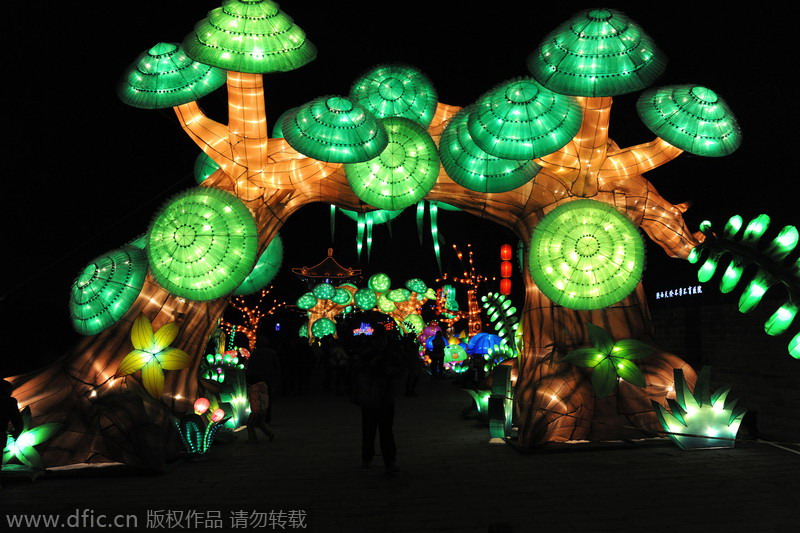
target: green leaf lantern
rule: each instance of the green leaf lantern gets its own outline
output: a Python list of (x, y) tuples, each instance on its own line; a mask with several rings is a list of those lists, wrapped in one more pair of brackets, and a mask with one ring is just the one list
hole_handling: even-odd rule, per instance
[(208, 13), (207, 17), (196, 24), (193, 32), (184, 39), (183, 44), (186, 54), (197, 61), (230, 71), (248, 73), (262, 73), (291, 71), (304, 65), (316, 58), (317, 49), (306, 37), (305, 33), (271, 0), (223, 0), (222, 6), (214, 9)]
[(604, 397), (610, 395), (617, 386), (617, 377), (639, 387), (646, 387), (644, 375), (633, 361), (647, 357), (655, 351), (652, 347), (635, 339), (624, 339), (616, 342), (607, 331), (591, 323), (586, 323), (588, 334), (592, 347), (579, 348), (568, 353), (561, 361), (592, 369), (591, 380), (596, 397)]
[(220, 168), (219, 165), (204, 152), (201, 152), (196, 159), (195, 162), (193, 171), (196, 182), (199, 185), (207, 179)]
[(94, 259), (84, 269), (72, 285), (69, 306), (74, 329), (84, 335), (95, 335), (116, 323), (128, 310), (140, 294), (147, 271), (147, 260), (145, 251), (135, 246), (125, 246)]
[[(21, 413), (23, 426), (19, 436), (15, 439), (9, 434), (4, 445), (2, 457), (2, 470), (6, 471), (27, 470), (39, 470), (45, 468), (40, 454), (34, 447), (48, 440), (61, 428), (62, 423), (50, 422), (31, 428), (31, 413), (30, 406), (26, 406)], [(19, 463), (14, 465), (15, 459)]]
[(307, 156), (323, 161), (338, 163), (355, 163), (367, 161), (377, 156), (386, 148), (388, 141), (387, 133), (382, 123), (367, 111), (364, 107), (345, 97), (335, 96), (325, 96), (316, 99), (287, 113), (281, 122), (281, 131), (287, 142), (297, 151)]
[(517, 188), (533, 179), (542, 168), (530, 159), (519, 160), (503, 159), (490, 154), (479, 147), (474, 141), (467, 126), (470, 114), (474, 107), (470, 106), (458, 112), (448, 124), (440, 140), (439, 148), (442, 165), (450, 178), (461, 186), (477, 192), (488, 193), (506, 192)]
[(231, 194), (218, 189), (199, 187), (177, 195), (159, 212), (150, 227), (147, 251), (151, 270), (157, 282), (168, 291), (177, 296), (200, 301), (212, 300), (229, 294), (239, 287), (253, 269), (258, 251), (258, 233), (255, 221), (248, 208), (237, 198)]
[(542, 86), (531, 77), (513, 79), (504, 83), (480, 97), (468, 114), (467, 130), (476, 145), (484, 151), (496, 157), (513, 160), (535, 159), (550, 154), (567, 144), (580, 129), (583, 111), (575, 98), (556, 93)]
[(389, 142), (385, 149), (375, 158), (365, 162), (345, 165), (346, 178), (354, 193), (364, 202), (380, 209), (396, 210), (409, 207), (425, 197), (435, 184), (439, 171), (439, 159), (435, 143), (426, 130), (418, 124), (408, 119), (395, 117), (382, 120), (388, 134)]
[(531, 241), (529, 253), (529, 262), (531, 277), (542, 292), (555, 303), (571, 309), (582, 310), (602, 309), (622, 300), (634, 290), (642, 275), (645, 261), (645, 246), (637, 227), (611, 205), (593, 200), (584, 199), (563, 204), (546, 215), (535, 227)]
[(433, 119), (438, 103), (438, 96), (430, 80), (421, 72), (413, 67), (400, 65), (381, 65), (372, 69), (358, 79), (352, 87), (350, 94), (352, 98), (365, 107), (375, 116), (381, 119), (391, 117), (402, 117), (415, 121), (427, 130)]
[(316, 338), (321, 338), (328, 335), (335, 335), (336, 331), (336, 325), (334, 321), (326, 317), (322, 317), (314, 321), (311, 327), (311, 331), (312, 335)]
[(370, 288), (362, 288), (355, 292), (354, 297), (354, 302), (356, 306), (363, 310), (370, 310), (376, 307), (378, 300), (375, 291)]
[(666, 58), (647, 34), (633, 21), (622, 13), (607, 9), (594, 9), (578, 13), (544, 38), (539, 47), (528, 59), (528, 69), (538, 82), (553, 91), (567, 95), (592, 97), (621, 95), (645, 89), (662, 73), (666, 65)]
[(740, 146), (742, 139), (741, 128), (726, 102), (717, 93), (705, 87), (688, 85), (675, 85), (650, 90), (643, 93), (637, 101), (637, 111), (644, 124), (655, 134), (672, 145), (695, 155), (713, 157), (727, 156)]
[(282, 240), (279, 234), (276, 234), (265, 250), (261, 255), (252, 270), (241, 284), (233, 293), (235, 295), (245, 295), (257, 293), (267, 286), (274, 278), (281, 266), (283, 258), (283, 247)]
[(158, 43), (147, 51), (141, 54), (125, 73), (117, 88), (117, 94), (124, 103), (134, 107), (146, 109), (161, 109), (174, 107), (200, 99), (225, 84), (227, 75), (226, 71), (191, 60), (177, 43)]

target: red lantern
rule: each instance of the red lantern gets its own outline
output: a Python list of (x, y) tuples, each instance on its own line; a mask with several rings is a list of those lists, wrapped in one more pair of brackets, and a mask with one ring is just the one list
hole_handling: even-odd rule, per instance
[(222, 420), (224, 418), (225, 414), (224, 410), (218, 408), (212, 413), (211, 417), (211, 421), (214, 422), (218, 422)]
[(500, 293), (504, 295), (510, 295), (511, 289), (511, 280), (506, 278), (500, 280)]
[(207, 411), (210, 405), (210, 401), (206, 398), (201, 397), (196, 400), (194, 404), (194, 410), (196, 414), (201, 415)]
[(511, 245), (507, 244), (505, 244), (501, 246), (500, 251), (500, 256), (501, 260), (506, 261), (510, 261), (512, 257), (512, 249)]
[(502, 277), (506, 278), (511, 277), (512, 271), (512, 263), (508, 261), (503, 261), (500, 265), (500, 273)]

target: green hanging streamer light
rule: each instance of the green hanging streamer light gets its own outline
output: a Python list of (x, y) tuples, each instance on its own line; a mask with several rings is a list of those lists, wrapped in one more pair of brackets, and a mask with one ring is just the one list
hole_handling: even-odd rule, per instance
[(418, 235), (420, 246), (422, 246), (423, 242), (423, 229), (425, 210), (425, 201), (420, 201), (417, 205), (416, 220)]
[(369, 261), (370, 256), (371, 252), (372, 242), (373, 218), (372, 216), (366, 216), (366, 228), (367, 250), (367, 260)]
[(430, 225), (434, 250), (437, 264), (440, 274), (442, 274), (442, 269), (440, 248), (438, 228), (438, 206), (436, 202), (429, 202)]
[(359, 262), (363, 247), (363, 238), (366, 224), (365, 221), (366, 213), (358, 213), (357, 218), (357, 257)]
[(331, 238), (331, 243), (335, 242), (334, 241), (335, 229), (335, 221), (336, 207), (333, 203), (330, 206), (330, 216)]

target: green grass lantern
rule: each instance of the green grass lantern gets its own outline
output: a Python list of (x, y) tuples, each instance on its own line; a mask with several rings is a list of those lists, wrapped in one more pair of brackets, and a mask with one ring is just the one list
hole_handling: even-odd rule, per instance
[(124, 103), (134, 107), (146, 109), (161, 109), (174, 107), (200, 99), (225, 84), (227, 76), (226, 71), (194, 61), (187, 56), (179, 44), (163, 43), (157, 44), (139, 56), (126, 72), (117, 87), (117, 94)]
[(367, 161), (377, 156), (386, 148), (388, 141), (387, 133), (382, 123), (359, 104), (348, 98), (337, 96), (324, 96), (316, 99), (287, 113), (281, 121), (281, 131), (288, 144), (302, 154), (323, 161), (338, 163), (355, 163)]
[(375, 116), (381, 119), (391, 117), (403, 117), (414, 121), (427, 129), (433, 120), (438, 103), (438, 96), (430, 80), (421, 72), (413, 67), (400, 65), (381, 65), (372, 69), (358, 79), (351, 88), (350, 96), (365, 107)]
[(84, 269), (72, 285), (69, 306), (74, 329), (84, 335), (94, 335), (115, 324), (128, 310), (141, 292), (147, 270), (147, 258), (143, 249), (132, 246), (125, 246), (93, 259)]
[(633, 21), (621, 12), (605, 9), (594, 9), (578, 13), (544, 38), (539, 47), (528, 59), (529, 71), (538, 82), (555, 92), (567, 95), (593, 97), (621, 95), (645, 89), (663, 72), (666, 65), (666, 58), (647, 34)]
[(418, 124), (408, 119), (396, 117), (391, 117), (382, 121), (388, 135), (388, 145), (377, 157), (365, 162), (345, 165), (346, 178), (354, 193), (364, 202), (379, 209), (396, 210), (408, 207), (423, 199), (432, 188), (437, 179), (439, 171), (439, 159), (435, 143), (426, 130)]
[(241, 284), (233, 293), (235, 295), (245, 295), (254, 294), (260, 291), (268, 285), (274, 278), (281, 266), (283, 258), (283, 247), (282, 240), (279, 234), (276, 234), (265, 250), (261, 255), (250, 273)]
[(533, 179), (542, 168), (531, 159), (515, 160), (500, 158), (490, 154), (479, 147), (472, 138), (467, 127), (470, 111), (475, 108), (471, 106), (462, 110), (450, 121), (441, 138), (439, 149), (442, 165), (451, 179), (463, 187), (477, 192), (488, 193), (506, 192), (517, 188)]
[(674, 146), (693, 154), (701, 156), (718, 157), (729, 155), (740, 146), (742, 139), (741, 130), (736, 119), (726, 102), (710, 89), (701, 86), (683, 85), (676, 85), (645, 91), (637, 100), (637, 111), (644, 124), (656, 135)]
[(307, 39), (303, 30), (293, 23), (293, 19), (280, 10), (278, 4), (271, 0), (223, 0), (222, 6), (209, 11), (207, 17), (196, 24), (193, 32), (184, 39), (183, 46), (189, 56), (199, 62), (235, 72), (252, 73), (286, 72), (301, 67), (316, 58), (317, 48)]
[(228, 295), (240, 286), (253, 269), (258, 251), (258, 232), (254, 218), (246, 206), (237, 198), (231, 194), (218, 189), (199, 187), (177, 195), (158, 213), (150, 228), (147, 250), (151, 270), (157, 282), (168, 291), (177, 296), (200, 301), (208, 301)]
[(468, 114), (467, 127), (470, 136), (478, 147), (495, 157), (513, 160), (535, 159), (550, 154), (567, 144), (580, 129), (583, 111), (575, 98), (556, 93), (542, 86), (531, 77), (513, 79), (502, 84), (480, 97)]
[(556, 304), (575, 310), (589, 310), (605, 308), (622, 300), (634, 290), (642, 276), (645, 259), (645, 249), (643, 240), (636, 226), (626, 217), (609, 204), (592, 200), (584, 199), (563, 204), (546, 215), (534, 229), (529, 252), (529, 263), (531, 276), (541, 291)]

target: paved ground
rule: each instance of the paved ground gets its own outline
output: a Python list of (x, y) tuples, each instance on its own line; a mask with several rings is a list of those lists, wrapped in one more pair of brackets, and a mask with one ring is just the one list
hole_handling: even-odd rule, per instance
[(273, 426), (278, 434), (274, 442), (245, 443), (243, 432), (235, 442), (214, 447), (205, 461), (179, 463), (163, 475), (141, 475), (120, 467), (51, 473), (33, 483), (26, 480), (5, 480), (0, 496), (0, 509), (4, 515), (22, 511), (59, 514), (60, 520), (77, 525), (76, 509), (83, 513), (83, 524), (100, 521), (100, 514), (135, 514), (139, 530), (227, 531), (264, 522), (261, 531), (299, 530), (325, 532), (486, 532), (505, 523), (515, 533), (544, 531), (681, 532), (800, 532), (800, 454), (764, 444), (744, 443), (733, 449), (684, 452), (666, 442), (650, 442), (642, 446), (605, 448), (575, 446), (570, 452), (522, 454), (506, 444), (488, 444), (488, 429), (459, 416), (469, 397), (448, 382), (424, 382), (418, 398), (399, 398), (395, 425), (401, 473), (388, 477), (379, 466), (362, 470), (359, 457), (360, 413), (345, 397), (319, 393), (276, 400)]

